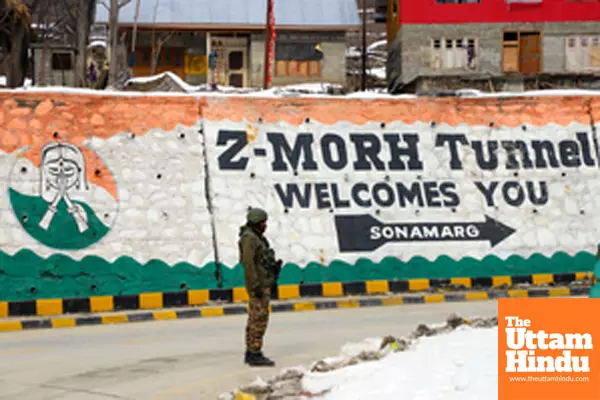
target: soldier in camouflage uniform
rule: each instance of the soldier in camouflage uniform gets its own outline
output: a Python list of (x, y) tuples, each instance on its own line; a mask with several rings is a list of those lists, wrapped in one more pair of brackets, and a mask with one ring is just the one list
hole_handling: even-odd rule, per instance
[(245, 363), (254, 366), (275, 366), (274, 362), (263, 355), (262, 351), (263, 341), (269, 319), (269, 303), (272, 290), (276, 289), (276, 284), (283, 261), (275, 259), (274, 251), (270, 248), (269, 243), (263, 234), (266, 229), (267, 215), (264, 210), (257, 208), (252, 208), (248, 211), (246, 224), (240, 228), (239, 240), (240, 262), (243, 266), (246, 289), (249, 295), (248, 319), (245, 338), (246, 344)]

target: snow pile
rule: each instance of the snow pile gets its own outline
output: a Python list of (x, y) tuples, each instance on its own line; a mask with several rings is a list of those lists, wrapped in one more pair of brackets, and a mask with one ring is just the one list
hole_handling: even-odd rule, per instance
[(299, 84), (283, 86), (279, 86), (268, 90), (274, 92), (272, 93), (276, 95), (297, 93), (298, 94), (327, 94), (332, 92), (336, 90), (342, 90), (342, 85), (337, 84), (333, 84), (322, 82), (318, 83), (311, 83)]
[[(154, 83), (159, 84), (163, 82), (171, 83), (183, 92), (188, 93), (195, 92), (201, 90), (202, 86), (192, 86), (186, 82), (177, 75), (168, 71), (163, 73), (155, 75), (143, 77), (138, 77), (132, 78), (126, 81), (124, 86), (127, 88), (132, 88), (138, 89), (142, 88), (146, 85)], [(159, 86), (151, 89), (154, 89), (151, 91), (161, 91), (162, 88)]]
[(360, 343), (346, 345), (339, 356), (327, 358), (316, 362), (307, 369), (301, 367), (285, 370), (268, 381), (259, 379), (230, 393), (221, 394), (219, 400), (231, 400), (242, 394), (249, 394), (260, 400), (321, 398), (327, 400), (350, 399), (395, 399), (402, 398), (413, 399), (420, 398), (449, 400), (468, 398), (479, 399), (489, 397), (490, 393), (496, 393), (496, 365), (497, 317), (467, 319), (452, 313), (444, 324), (431, 326), (421, 324), (406, 338), (387, 336), (383, 338), (370, 338)]
[(91, 42), (90, 42), (88, 46), (88, 48), (99, 47), (107, 48), (107, 44), (106, 41), (102, 40), (95, 40)]
[(302, 382), (305, 398), (318, 394), (325, 400), (374, 399), (442, 399), (447, 400), (480, 399), (492, 398), (497, 392), (497, 328), (477, 330), (461, 327), (455, 331), (438, 337), (425, 337), (409, 350), (402, 353), (394, 353), (376, 363), (366, 363), (326, 373), (311, 373), (304, 376)]
[[(107, 95), (116, 96), (163, 96), (172, 97), (187, 96), (259, 97), (265, 98), (288, 97), (331, 98), (342, 99), (377, 99), (414, 100), (420, 97), (428, 97), (432, 95), (402, 94), (389, 94), (385, 88), (375, 88), (364, 91), (346, 92), (342, 85), (325, 82), (308, 83), (273, 87), (267, 90), (259, 88), (240, 88), (223, 86), (219, 85), (217, 90), (213, 91), (205, 84), (196, 86), (188, 84), (178, 76), (170, 72), (167, 72), (152, 76), (131, 78), (125, 82), (125, 90), (99, 90), (58, 86), (33, 86), (31, 79), (26, 79), (23, 87), (12, 89), (6, 88), (6, 77), (0, 75), (0, 91), (47, 93), (62, 93), (96, 95), (103, 96)], [(534, 96), (600, 96), (600, 90), (574, 89), (554, 89), (519, 92), (503, 92), (487, 93), (474, 89), (467, 89), (454, 90), (451, 97), (464, 98), (524, 98)], [(385, 66), (378, 69), (372, 67), (371, 71), (383, 77), (385, 73)]]
[(216, 90), (214, 91), (206, 84), (194, 86), (187, 83), (177, 75), (168, 71), (163, 73), (155, 75), (142, 77), (135, 77), (130, 79), (125, 83), (125, 87), (129, 90), (138, 90), (140, 89), (155, 92), (166, 91), (159, 84), (164, 81), (173, 85), (180, 91), (186, 93), (198, 93), (207, 92), (212, 95), (254, 94), (263, 97), (272, 97), (329, 94), (333, 94), (342, 90), (342, 85), (337, 85), (324, 82), (308, 83), (273, 87), (267, 90), (259, 88), (240, 88), (218, 85)]

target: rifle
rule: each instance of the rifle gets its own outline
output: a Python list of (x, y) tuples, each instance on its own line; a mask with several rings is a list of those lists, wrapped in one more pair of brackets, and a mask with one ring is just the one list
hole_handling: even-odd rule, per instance
[(282, 268), (283, 262), (280, 258), (279, 260), (275, 261), (275, 263), (270, 267), (272, 268), (274, 273), (274, 277), (273, 282), (271, 288), (271, 292), (272, 296), (277, 293), (278, 283), (279, 276)]
[(277, 282), (282, 268), (283, 262), (281, 259), (275, 260), (275, 254), (273, 250), (269, 248), (263, 259), (264, 264), (269, 273), (273, 276), (273, 280), (270, 287), (272, 297), (277, 291)]

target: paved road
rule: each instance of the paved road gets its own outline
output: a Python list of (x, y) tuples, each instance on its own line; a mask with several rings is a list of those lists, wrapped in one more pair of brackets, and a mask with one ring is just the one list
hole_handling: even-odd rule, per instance
[(268, 331), (266, 353), (278, 362), (276, 369), (251, 369), (242, 364), (244, 316), (154, 322), (48, 330), (37, 330), (0, 334), (0, 399), (50, 400), (155, 399), (216, 399), (220, 393), (250, 382), (260, 375), (267, 379), (282, 368), (300, 365), (307, 365), (316, 360), (337, 354), (344, 343), (360, 341), (366, 338), (391, 334), (399, 336), (407, 334), (419, 323), (441, 323), (453, 310), (463, 316), (491, 316), (497, 314), (497, 301), (466, 303), (438, 303), (434, 304), (274, 314)]

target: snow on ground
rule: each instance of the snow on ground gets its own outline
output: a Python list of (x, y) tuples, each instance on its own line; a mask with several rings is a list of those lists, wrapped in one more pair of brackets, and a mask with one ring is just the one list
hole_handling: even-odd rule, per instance
[(327, 94), (329, 87), (340, 89), (342, 85), (335, 85), (324, 82), (298, 84), (283, 86), (276, 86), (267, 90), (263, 90), (258, 88), (237, 88), (218, 85), (218, 92), (209, 91), (208, 85), (204, 84), (196, 86), (189, 84), (175, 74), (167, 71), (163, 73), (151, 76), (130, 78), (126, 83), (146, 83), (158, 80), (166, 76), (173, 80), (175, 83), (188, 93), (207, 92), (211, 94), (256, 94), (262, 96), (275, 96), (283, 94), (297, 93), (302, 94)]
[(177, 75), (169, 71), (155, 75), (142, 77), (137, 77), (129, 79), (126, 83), (126, 85), (129, 83), (139, 83), (141, 84), (155, 81), (167, 76), (172, 79), (175, 83), (188, 93), (198, 91), (207, 85), (199, 86), (194, 86), (189, 84), (182, 79)]
[(381, 51), (381, 50), (385, 51), (387, 47), (387, 39), (383, 39), (385, 40), (381, 40), (374, 42), (367, 47), (367, 51), (370, 52), (377, 51)]
[(355, 58), (361, 57), (362, 55), (362, 51), (361, 53), (360, 48), (353, 46), (351, 46), (346, 49), (346, 57)]
[(385, 80), (386, 78), (386, 68), (384, 67), (377, 67), (375, 68), (370, 68), (372, 69), (368, 70), (368, 74), (376, 77), (379, 79)]
[[(0, 89), (7, 84), (7, 80), (6, 76), (4, 76), (0, 75)], [(24, 88), (32, 87), (32, 80), (28, 78), (26, 78), (24, 84)]]
[(312, 372), (303, 376), (302, 383), (304, 390), (314, 394), (328, 392), (318, 398), (325, 400), (346, 400), (357, 399), (381, 400), (398, 399), (425, 400), (469, 400), (494, 399), (497, 395), (497, 327), (485, 329), (474, 329), (467, 327), (460, 327), (452, 332), (432, 337), (424, 337), (412, 348), (403, 352), (392, 353), (379, 361), (367, 362), (329, 372)]
[(369, 338), (357, 343), (349, 343), (343, 346), (340, 355), (319, 360), (307, 367), (301, 366), (284, 369), (278, 374), (265, 380), (261, 376), (251, 383), (219, 396), (220, 400), (236, 400), (241, 397), (256, 400), (292, 399), (308, 400), (315, 398), (326, 400), (383, 400), (400, 399), (423, 400), (469, 400), (494, 399), (497, 392), (497, 317), (465, 318), (453, 313), (443, 323), (434, 325), (420, 324), (406, 337), (398, 338), (390, 335), (380, 338)]
[[(167, 72), (176, 82), (182, 86), (187, 93), (167, 92), (145, 92), (85, 89), (59, 86), (33, 87), (30, 79), (26, 79), (24, 87), (13, 89), (1, 88), (7, 84), (5, 76), (0, 76), (0, 91), (51, 93), (62, 93), (123, 96), (127, 97), (136, 96), (171, 96), (175, 97), (184, 96), (209, 96), (220, 97), (224, 96), (239, 97), (299, 97), (322, 98), (353, 99), (417, 99), (419, 95), (409, 94), (391, 95), (384, 89), (371, 89), (364, 92), (357, 91), (343, 95), (342, 94), (332, 95), (328, 94), (330, 88), (338, 89), (343, 86), (326, 82), (309, 83), (274, 87), (267, 90), (263, 90), (259, 88), (239, 88), (219, 86), (217, 91), (209, 91), (207, 84), (196, 86), (190, 85), (174, 74)], [(488, 93), (466, 88), (455, 92), (457, 97), (469, 97), (492, 98), (542, 96), (600, 96), (600, 90), (568, 89), (542, 90), (523, 92), (506, 92)], [(163, 73), (155, 76), (132, 78), (133, 81), (146, 82), (159, 78)], [(385, 68), (372, 68), (371, 72), (385, 77)]]

